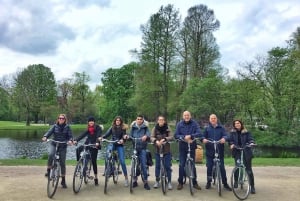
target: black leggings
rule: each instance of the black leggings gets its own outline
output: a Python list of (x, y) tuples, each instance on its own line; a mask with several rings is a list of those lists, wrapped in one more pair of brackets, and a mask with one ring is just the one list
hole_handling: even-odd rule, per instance
[[(89, 148), (91, 155), (91, 160), (93, 168), (94, 174), (97, 174), (98, 170), (97, 172), (97, 161), (98, 149), (97, 149), (90, 147)], [(76, 154), (77, 162), (80, 158), (80, 153), (83, 151), (84, 147), (85, 146), (81, 146), (77, 148), (76, 150)]]

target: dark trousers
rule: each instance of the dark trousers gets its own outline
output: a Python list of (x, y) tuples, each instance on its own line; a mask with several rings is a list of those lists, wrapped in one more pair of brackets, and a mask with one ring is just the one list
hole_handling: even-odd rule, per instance
[[(207, 175), (207, 182), (212, 182), (212, 175), (213, 161), (214, 157), (206, 156)], [(225, 184), (227, 184), (227, 180), (226, 171), (224, 165), (224, 158), (222, 158), (224, 157), (220, 158), (220, 170), (222, 179), (222, 183)]]
[[(65, 164), (66, 159), (67, 147), (59, 147), (58, 152), (59, 150), (60, 164), (61, 168), (61, 172), (62, 176), (65, 176), (66, 172), (66, 162)], [(52, 160), (53, 161), (56, 149), (56, 146), (52, 144), (50, 144), (50, 147), (48, 159), (48, 166), (49, 168), (52, 164)]]
[[(251, 187), (254, 187), (254, 175), (252, 169), (252, 158), (246, 160), (244, 157), (244, 161), (243, 161), (246, 168), (246, 170), (249, 176), (249, 180)], [(236, 155), (238, 156), (235, 156), (235, 165), (237, 165), (237, 160), (240, 160), (240, 155)], [(238, 172), (236, 172), (235, 176), (235, 180), (237, 180), (238, 176)]]
[[(169, 182), (171, 182), (171, 172), (172, 174), (171, 165), (171, 153), (169, 152), (164, 155), (164, 165), (166, 169), (167, 177)], [(156, 181), (159, 181), (160, 179), (160, 170), (161, 166), (160, 161), (160, 154), (156, 153), (155, 154), (155, 171)]]
[[(179, 156), (179, 175), (178, 182), (179, 184), (183, 184), (183, 178), (185, 174), (185, 170), (184, 169), (187, 157), (187, 154), (188, 150), (182, 149), (180, 149)], [(194, 165), (193, 169), (194, 175), (193, 181), (193, 185), (197, 184), (197, 177), (195, 165)], [(190, 155), (194, 160), (195, 156), (195, 149), (191, 149)]]
[[(97, 161), (98, 149), (90, 147), (87, 148), (89, 149), (91, 156), (91, 160), (93, 168), (94, 175), (95, 173), (96, 175), (98, 171), (97, 170)], [(83, 151), (84, 147), (85, 146), (79, 146), (76, 150), (76, 154), (77, 162), (80, 158), (80, 153)]]

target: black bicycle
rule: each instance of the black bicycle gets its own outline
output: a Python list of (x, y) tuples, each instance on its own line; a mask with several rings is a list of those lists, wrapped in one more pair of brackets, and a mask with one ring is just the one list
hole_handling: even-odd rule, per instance
[(85, 184), (87, 184), (89, 180), (93, 180), (95, 178), (89, 174), (91, 174), (92, 161), (91, 163), (91, 154), (89, 148), (89, 147), (96, 148), (96, 144), (85, 144), (81, 146), (85, 147), (84, 148), (82, 152), (80, 154), (80, 158), (78, 161), (74, 171), (73, 178), (73, 191), (74, 193), (78, 193), (80, 191), (82, 184), (83, 180)]
[(216, 185), (217, 187), (217, 191), (220, 197), (221, 195), (221, 187), (222, 183), (221, 178), (220, 163), (218, 147), (218, 144), (220, 144), (220, 141), (217, 141), (208, 139), (208, 142), (213, 144), (214, 146), (214, 153), (215, 151), (213, 162), (212, 174), (213, 180), (213, 185)]
[(52, 198), (54, 195), (57, 189), (61, 172), (60, 160), (59, 151), (59, 145), (62, 144), (67, 144), (67, 142), (64, 142), (56, 141), (52, 139), (47, 139), (46, 143), (47, 142), (54, 142), (56, 145), (55, 152), (50, 171), (48, 176), (47, 189), (47, 194), (49, 198)]
[[(120, 163), (118, 159), (118, 155), (116, 150), (114, 148), (111, 150), (109, 149), (105, 160), (105, 180), (104, 191), (105, 195), (107, 192), (107, 188), (109, 179), (112, 175), (114, 184), (117, 184), (118, 180), (118, 176), (120, 171)], [(113, 147), (114, 145), (114, 144), (118, 143), (118, 140), (112, 140), (102, 139), (102, 142), (112, 143)]]
[[(131, 158), (131, 163), (130, 180), (130, 193), (133, 193), (133, 183), (137, 178), (140, 174), (143, 182), (145, 181), (145, 180), (143, 176), (141, 165), (139, 158), (137, 154), (137, 152), (136, 145), (138, 140), (141, 140), (141, 138), (137, 138), (129, 137), (129, 139), (133, 140), (134, 144), (134, 147), (133, 152)], [(147, 165), (147, 175), (149, 171), (149, 168)]]
[(234, 149), (240, 150), (241, 155), (239, 161), (238, 159), (236, 165), (232, 171), (231, 178), (231, 186), (233, 187), (232, 190), (235, 196), (240, 200), (245, 200), (249, 196), (250, 190), (250, 185), (249, 176), (246, 170), (246, 167), (244, 163), (244, 149), (249, 148), (250, 148), (253, 146), (255, 146), (255, 144), (248, 144), (243, 147), (234, 146)]
[(195, 179), (194, 170), (195, 167), (194, 160), (191, 156), (191, 149), (190, 144), (196, 140), (196, 138), (191, 141), (191, 143), (186, 142), (184, 139), (179, 138), (177, 141), (181, 141), (187, 143), (188, 145), (188, 150), (185, 165), (184, 167), (185, 173), (184, 177), (187, 177), (189, 180), (189, 187), (191, 195), (195, 194), (194, 193), (193, 182), (194, 177)]

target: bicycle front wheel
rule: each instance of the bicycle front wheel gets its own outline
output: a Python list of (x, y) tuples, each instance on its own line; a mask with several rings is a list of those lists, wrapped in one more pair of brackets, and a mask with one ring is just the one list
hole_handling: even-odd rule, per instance
[(87, 184), (89, 179), (91, 178), (90, 173), (91, 175), (91, 170), (92, 164), (91, 159), (86, 159), (85, 169), (84, 176), (84, 180), (85, 184)]
[(130, 180), (130, 193), (133, 193), (133, 183), (136, 176), (136, 171), (135, 171), (136, 169), (136, 164), (137, 166), (136, 161), (135, 159), (132, 159), (131, 163), (131, 167)]
[(53, 165), (50, 171), (50, 175), (48, 177), (47, 190), (47, 194), (49, 198), (52, 198), (54, 195), (57, 189), (57, 188), (59, 181), (60, 173), (60, 169), (59, 165), (55, 164), (56, 165)]
[(120, 166), (119, 162), (115, 161), (113, 163), (113, 180), (114, 184), (117, 184), (118, 180), (119, 170)]
[(247, 199), (248, 195), (249, 195), (250, 189), (249, 176), (245, 168), (246, 167), (235, 167), (232, 172), (231, 177), (231, 186), (233, 187), (232, 189), (234, 194), (238, 199), (243, 200)]
[(75, 168), (75, 170), (73, 176), (73, 191), (74, 193), (78, 193), (80, 190), (82, 185), (83, 179), (83, 160), (79, 160)]
[(167, 182), (166, 172), (163, 159), (161, 159), (160, 162), (160, 174), (161, 186), (163, 194), (166, 194), (166, 190)]
[(107, 187), (109, 179), (110, 175), (111, 177), (112, 171), (112, 164), (110, 160), (108, 160), (107, 163), (105, 171), (105, 177), (104, 192), (106, 195), (107, 191)]
[(187, 160), (186, 167), (186, 176), (188, 177), (189, 181), (189, 187), (191, 195), (195, 194), (194, 193), (193, 182), (194, 175), (193, 174), (193, 163), (189, 160)]
[(221, 175), (219, 162), (216, 166), (216, 170), (215, 174), (216, 172), (216, 176), (217, 190), (220, 197), (221, 195)]

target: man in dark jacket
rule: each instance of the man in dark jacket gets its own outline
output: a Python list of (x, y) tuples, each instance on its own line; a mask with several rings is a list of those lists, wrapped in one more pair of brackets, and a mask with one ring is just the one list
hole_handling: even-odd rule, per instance
[[(195, 158), (196, 141), (192, 141), (196, 138), (200, 138), (201, 134), (200, 132), (200, 128), (197, 122), (191, 118), (191, 113), (188, 111), (184, 111), (183, 114), (183, 119), (177, 124), (175, 134), (175, 138), (184, 140), (186, 142), (180, 141), (179, 142), (179, 173), (178, 184), (177, 189), (180, 190), (183, 188), (183, 184), (184, 168), (186, 162), (188, 149), (188, 144), (189, 142), (191, 148), (190, 157)], [(194, 173), (195, 177), (193, 179), (193, 185), (195, 189), (201, 190), (201, 187), (198, 185), (197, 180), (196, 168), (194, 166)]]
[(217, 145), (217, 149), (219, 153), (220, 165), (220, 169), (222, 178), (222, 182), (225, 189), (229, 191), (233, 190), (229, 186), (227, 182), (227, 178), (225, 169), (224, 164), (224, 143), (226, 142), (227, 136), (226, 132), (223, 126), (220, 123), (219, 125), (217, 117), (215, 114), (211, 114), (209, 118), (209, 124), (205, 129), (203, 138), (200, 140), (205, 144), (206, 150), (206, 156), (207, 176), (207, 180), (206, 189), (211, 189), (212, 175), (213, 162), (215, 151), (213, 143), (209, 143), (209, 139), (211, 141), (218, 141), (221, 143)]

